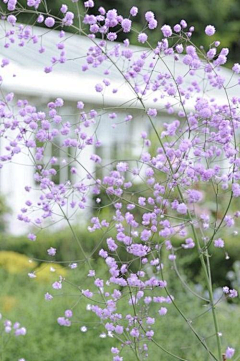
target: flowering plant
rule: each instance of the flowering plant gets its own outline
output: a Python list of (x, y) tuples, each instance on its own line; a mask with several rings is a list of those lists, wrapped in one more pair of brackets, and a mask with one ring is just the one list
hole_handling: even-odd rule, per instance
[[(3, 354), (6, 348), (8, 343), (11, 339), (13, 337), (25, 336), (27, 332), (26, 328), (21, 326), (19, 322), (15, 322), (13, 325), (11, 321), (6, 319), (5, 321), (3, 318), (1, 313), (0, 315), (0, 321), (2, 337), (1, 348), (1, 357), (3, 357)], [(19, 361), (26, 361), (23, 359), (19, 359)]]
[[(34, 187), (26, 184), (25, 189), (29, 196), (18, 217), (19, 221), (34, 225), (36, 230), (28, 234), (29, 241), (36, 241), (38, 232), (46, 225), (62, 220), (68, 224), (82, 252), (83, 260), (71, 262), (70, 268), (74, 269), (84, 262), (89, 268), (87, 276), (93, 279), (91, 290), (82, 288), (80, 296), (89, 299), (89, 308), (97, 317), (106, 335), (116, 338), (116, 346), (111, 349), (114, 361), (123, 361), (122, 350), (128, 347), (139, 361), (147, 358), (149, 347), (156, 347), (173, 359), (186, 360), (157, 341), (155, 337), (161, 325), (161, 317), (167, 317), (168, 308), (175, 308), (196, 338), (209, 359), (219, 361), (232, 358), (235, 352), (231, 345), (223, 348), (218, 321), (218, 306), (221, 301), (238, 297), (238, 291), (223, 285), (220, 297), (215, 300), (211, 270), (211, 256), (223, 249), (223, 262), (227, 255), (225, 240), (238, 232), (236, 224), (240, 215), (240, 210), (232, 211), (240, 194), (240, 162), (238, 142), (239, 114), (239, 98), (235, 95), (239, 85), (240, 64), (235, 63), (230, 73), (225, 73), (221, 67), (227, 62), (228, 48), (220, 48), (220, 41), (213, 40), (208, 49), (196, 46), (192, 40), (194, 29), (184, 19), (172, 27), (165, 24), (160, 28), (153, 12), (147, 11), (145, 15), (146, 24), (140, 33), (134, 27), (134, 18), (138, 13), (138, 7), (132, 7), (126, 19), (114, 9), (107, 11), (101, 6), (93, 16), (94, 0), (84, 1), (85, 12), (81, 14), (78, 0), (71, 0), (76, 6), (76, 13), (69, 11), (66, 4), (61, 5), (59, 17), (51, 15), (45, 4), (38, 0), (28, 0), (26, 9), (16, 0), (2, 0), (8, 7), (3, 15), (5, 49), (11, 48), (15, 44), (27, 49), (30, 43), (34, 45), (40, 56), (45, 52), (44, 40), (49, 32), (44, 31), (38, 36), (32, 26), (19, 25), (16, 18), (23, 12), (40, 24), (44, 23), (47, 28), (60, 30), (55, 44), (58, 52), (42, 70), (49, 75), (69, 61), (67, 45), (69, 40), (66, 31), (70, 28), (77, 33), (88, 37), (89, 43), (82, 66), (82, 72), (90, 72), (97, 68), (102, 77), (91, 90), (100, 102), (99, 108), (91, 109), (80, 98), (76, 105), (77, 121), (68, 121), (61, 115), (64, 108), (64, 99), (58, 98), (49, 102), (45, 111), (29, 101), (17, 99), (12, 91), (3, 95), (0, 105), (1, 119), (0, 133), (6, 148), (0, 159), (3, 173), (5, 163), (12, 162), (23, 152), (34, 169)], [(179, 280), (187, 291), (207, 304), (213, 320), (215, 345), (212, 349), (181, 310), (178, 300), (168, 287), (168, 267), (173, 267)], [(123, 121), (130, 130), (131, 124), (140, 123), (139, 119), (143, 119), (143, 129), (136, 135), (141, 146), (131, 150), (131, 157), (122, 156), (108, 161), (100, 156), (105, 145), (98, 133), (100, 127), (108, 127), (105, 123), (111, 121), (116, 133)], [(107, 280), (99, 278), (89, 255), (85, 253), (84, 244), (76, 235), (71, 221), (78, 211), (86, 214), (97, 206), (100, 213), (91, 217), (88, 232), (101, 232), (101, 240), (96, 247), (110, 275)], [(205, 294), (198, 293), (183, 280), (177, 267), (181, 251), (198, 253), (203, 274)], [(60, 183), (57, 179), (59, 159), (55, 156), (45, 158), (50, 144), (66, 157), (59, 167), (69, 167), (70, 171)], [(50, 302), (68, 280), (61, 275), (52, 285), (54, 292), (45, 294), (45, 299)], [(73, 324), (74, 310), (68, 309), (58, 319), (59, 325), (68, 327)], [(140, 45), (144, 44), (146, 48), (132, 47), (127, 35), (134, 31)], [(151, 31), (159, 31), (159, 42), (151, 45)], [(209, 24), (205, 29), (206, 36), (215, 36), (215, 27)], [(110, 95), (115, 98), (114, 105), (107, 107), (104, 102)], [(9, 58), (2, 58), (2, 70), (11, 66)], [(127, 36), (122, 43), (115, 43), (120, 32)], [(47, 250), (49, 257), (54, 257), (57, 251), (54, 247)], [(107, 206), (111, 211), (106, 218), (101, 210)], [(108, 201), (106, 206), (100, 206), (104, 195)], [(214, 205), (213, 211), (207, 207), (210, 200)], [(177, 238), (181, 240), (180, 247), (173, 242)], [(81, 325), (81, 331), (86, 332), (88, 327)], [(164, 112), (168, 116), (162, 121)], [(118, 74), (117, 82), (113, 75)], [(1, 79), (4, 86), (4, 74)]]

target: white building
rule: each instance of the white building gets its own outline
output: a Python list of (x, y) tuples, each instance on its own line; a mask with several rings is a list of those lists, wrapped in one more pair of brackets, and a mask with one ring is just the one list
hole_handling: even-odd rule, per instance
[[(16, 99), (26, 99), (40, 110), (45, 109), (47, 103), (59, 97), (64, 99), (65, 105), (62, 115), (73, 122), (76, 117), (76, 103), (80, 100), (84, 102), (86, 111), (93, 109), (99, 109), (106, 110), (106, 116), (102, 116), (101, 122), (98, 131), (99, 137), (103, 143), (103, 151), (101, 155), (106, 163), (118, 154), (119, 158), (130, 144), (135, 146), (142, 130), (150, 128), (141, 105), (136, 99), (136, 94), (126, 83), (121, 74), (113, 65), (111, 69), (111, 77), (112, 88), (104, 91), (104, 102), (102, 94), (95, 92), (95, 85), (102, 82), (104, 67), (100, 67), (84, 72), (81, 69), (85, 62), (87, 50), (92, 44), (91, 40), (87, 38), (70, 34), (66, 42), (66, 54), (68, 61), (64, 64), (55, 65), (52, 73), (46, 74), (43, 70), (46, 64), (51, 64), (51, 58), (60, 54), (55, 45), (59, 36), (58, 32), (35, 27), (33, 33), (41, 38), (41, 44), (46, 50), (41, 55), (38, 51), (40, 44), (27, 43), (23, 48), (18, 46), (18, 41), (7, 49), (3, 46), (5, 42), (3, 35), (8, 25), (4, 22), (0, 23), (0, 63), (4, 57), (10, 59), (10, 65), (0, 70), (0, 74), (3, 78), (2, 89), (2, 95), (14, 91)], [(25, 185), (35, 187), (33, 177), (34, 169), (27, 156), (21, 153), (17, 158), (16, 163), (10, 163), (4, 166), (4, 171), (0, 172), (0, 192), (5, 195), (8, 202), (13, 209), (10, 225), (10, 232), (18, 234), (26, 231), (17, 219), (17, 214), (26, 201), (26, 195), (23, 190)], [(184, 75), (186, 68), (180, 63), (176, 63), (169, 57), (165, 59), (172, 71), (180, 75)], [(170, 117), (164, 108), (164, 102), (157, 102), (159, 112), (158, 119), (163, 123)], [(112, 128), (113, 121), (109, 120), (108, 113), (118, 108), (118, 120), (117, 131)], [(89, 148), (82, 162), (91, 173), (95, 168), (89, 160), (90, 153), (95, 151)], [(67, 167), (59, 167), (58, 172), (59, 183), (64, 180), (69, 171)], [(146, 107), (157, 107), (152, 97), (148, 97), (145, 101)], [(130, 111), (134, 119), (126, 125), (124, 119)], [(4, 139), (0, 138), (0, 153), (2, 154), (5, 145)], [(50, 158), (55, 150), (49, 148), (46, 155)], [(60, 163), (64, 159), (64, 154), (57, 154)], [(118, 89), (117, 96), (111, 92), (113, 87)], [(159, 61), (159, 67), (166, 70), (164, 63)], [(136, 56), (142, 49), (134, 47)], [(224, 96), (223, 92), (219, 92), (219, 102)], [(231, 74), (227, 70), (223, 73), (229, 78)], [(139, 147), (132, 147), (137, 154)], [(121, 68), (123, 64), (116, 64)]]

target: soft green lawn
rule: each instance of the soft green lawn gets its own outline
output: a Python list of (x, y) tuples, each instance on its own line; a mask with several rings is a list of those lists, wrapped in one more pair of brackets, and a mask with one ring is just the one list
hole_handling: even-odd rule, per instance
[[(87, 311), (86, 307), (89, 301), (81, 297), (78, 289), (68, 284), (64, 284), (63, 290), (59, 291), (52, 290), (51, 285), (52, 281), (57, 279), (55, 274), (51, 279), (40, 282), (36, 279), (29, 279), (26, 274), (11, 274), (0, 268), (1, 291), (0, 296), (0, 311), (4, 317), (14, 321), (18, 321), (28, 329), (28, 335), (10, 339), (6, 350), (2, 351), (0, 361), (15, 361), (22, 357), (29, 361), (79, 361), (83, 360), (90, 361), (104, 361), (113, 360), (109, 349), (114, 345), (120, 346), (117, 341), (111, 338), (100, 338), (99, 335), (104, 331), (104, 327), (99, 324), (98, 320), (91, 311)], [(190, 361), (206, 361), (211, 360), (195, 336), (190, 333), (188, 324), (179, 316), (174, 307), (170, 305), (168, 314), (164, 317), (157, 316), (158, 305), (155, 310), (158, 321), (154, 329), (157, 342), (169, 351)], [(201, 336), (206, 338), (207, 346), (213, 346), (212, 350), (216, 354), (214, 333), (210, 311), (206, 313), (201, 317), (197, 317), (208, 308), (202, 302), (194, 300), (191, 296), (187, 298), (183, 290), (178, 290), (177, 304), (186, 315)], [(236, 348), (239, 353), (240, 335), (240, 307), (236, 305), (228, 305), (223, 302), (218, 305), (218, 311), (220, 330), (223, 334), (222, 338), (223, 350), (229, 345)], [(82, 288), (90, 288), (90, 280), (85, 278), (85, 270), (80, 267), (71, 274), (69, 280), (81, 288), (85, 282), (89, 283)], [(176, 360), (171, 356), (166, 354), (156, 346), (150, 343), (149, 361), (161, 361)], [(71, 308), (75, 305), (72, 328), (60, 327), (56, 321), (58, 316), (63, 316), (66, 309)], [(131, 361), (136, 359), (132, 351), (123, 351), (124, 360)], [(59, 295), (49, 302), (44, 301), (44, 295), (47, 291)], [(88, 330), (85, 334), (79, 330), (82, 325), (87, 325)], [(125, 311), (123, 303), (121, 312)]]

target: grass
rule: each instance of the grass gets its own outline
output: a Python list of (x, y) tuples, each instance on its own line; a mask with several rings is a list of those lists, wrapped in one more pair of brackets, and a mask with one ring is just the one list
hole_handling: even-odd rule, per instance
[[(89, 278), (85, 278), (86, 272), (83, 266), (73, 271), (68, 278), (70, 283), (63, 286), (63, 290), (59, 291), (52, 290), (51, 283), (58, 278), (53, 273), (49, 278), (29, 279), (25, 273), (10, 273), (2, 268), (0, 272), (1, 291), (0, 298), (0, 311), (4, 317), (14, 321), (18, 321), (28, 329), (27, 336), (10, 339), (6, 349), (0, 351), (0, 361), (16, 361), (21, 357), (29, 361), (79, 361), (83, 360), (90, 361), (112, 361), (111, 347), (116, 345), (121, 348), (121, 343), (109, 337), (103, 338), (98, 337), (105, 330), (92, 312), (85, 309), (89, 301), (82, 297), (79, 288), (91, 288)], [(151, 310), (158, 320), (154, 328), (157, 342), (171, 352), (190, 361), (206, 361), (211, 360), (197, 339), (189, 330), (189, 325), (183, 320), (172, 306), (168, 307), (169, 311), (167, 315), (163, 317), (158, 316), (157, 312), (161, 305), (154, 305)], [(191, 324), (211, 349), (216, 353), (214, 331), (212, 325), (211, 313), (207, 312), (207, 306), (201, 301), (186, 295), (183, 289), (177, 289), (176, 303), (186, 315)], [(240, 307), (236, 304), (231, 305), (221, 301), (217, 308), (221, 334), (223, 351), (228, 345), (236, 348), (239, 344), (240, 324)], [(165, 353), (158, 346), (150, 344), (149, 361), (169, 361), (176, 359)], [(73, 325), (69, 328), (59, 326), (56, 321), (58, 317), (64, 315), (64, 311), (69, 308), (74, 310)], [(137, 359), (132, 352), (124, 350), (121, 354), (128, 361), (133, 361)], [(52, 301), (46, 302), (43, 295), (48, 292), (57, 294)], [(104, 272), (99, 264), (94, 264), (102, 277)], [(84, 333), (80, 331), (80, 327), (84, 325), (88, 326), (88, 331)], [(125, 313), (125, 305), (122, 301), (121, 309), (117, 311)], [(163, 295), (163, 291), (158, 290), (154, 295)], [(3, 334), (2, 341), (7, 339), (8, 335)]]

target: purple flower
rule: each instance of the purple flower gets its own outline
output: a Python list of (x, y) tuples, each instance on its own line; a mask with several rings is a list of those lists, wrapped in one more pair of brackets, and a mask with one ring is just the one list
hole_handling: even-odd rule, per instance
[(155, 318), (147, 317), (146, 322), (148, 324), (154, 324), (155, 322)]
[(223, 293), (228, 294), (229, 292), (229, 287), (225, 286), (223, 288)]
[[(13, 323), (9, 320), (7, 320), (4, 322), (4, 326), (11, 326), (12, 324)], [(1, 314), (1, 316), (2, 316), (2, 315)]]
[(192, 238), (188, 238), (185, 240), (185, 244), (182, 244), (182, 247), (185, 249), (191, 249), (195, 247), (195, 243), (193, 242)]
[(128, 19), (123, 19), (122, 23), (121, 24), (123, 31), (123, 32), (127, 33), (131, 31), (131, 29), (132, 21)]
[(154, 336), (154, 331), (152, 330), (146, 332), (146, 337), (151, 338)]
[(22, 328), (18, 328), (15, 332), (15, 335), (18, 336), (22, 335), (22, 336), (26, 335), (27, 331), (25, 327), (20, 327)]
[(224, 246), (224, 241), (220, 238), (216, 240), (214, 240), (214, 246), (218, 248), (223, 248)]
[(71, 310), (66, 310), (65, 313), (65, 317), (70, 318), (74, 315), (73, 314)]
[(10, 326), (6, 326), (5, 328), (5, 332), (8, 333), (10, 333), (12, 329)]
[(148, 241), (152, 234), (153, 233), (149, 230), (145, 229), (141, 232), (141, 240), (144, 241)]
[[(84, 7), (87, 8), (93, 8), (94, 6), (94, 1), (93, 0), (89, 0), (84, 2)], [(72, 0), (72, 2), (76, 2), (79, 0)]]
[(141, 43), (145, 43), (146, 42), (148, 38), (147, 34), (143, 33), (140, 33), (138, 36), (138, 41)]
[(88, 277), (94, 277), (95, 275), (95, 271), (93, 270), (89, 270)]
[(63, 3), (60, 9), (60, 11), (64, 14), (67, 12), (68, 8), (68, 6), (64, 4)]
[(137, 328), (133, 328), (130, 333), (131, 336), (135, 338), (139, 337), (139, 333), (140, 334), (138, 329)]
[(166, 315), (167, 313), (167, 308), (163, 307), (161, 307), (159, 311), (159, 315), (162, 316)]
[(37, 23), (43, 23), (44, 19), (44, 16), (41, 14), (40, 14), (37, 19)]
[(154, 13), (151, 11), (147, 11), (145, 14), (145, 18), (147, 22), (149, 22), (153, 19), (155, 18)]
[(107, 322), (105, 325), (106, 330), (109, 331), (114, 331), (115, 330), (115, 326), (111, 323)]
[(235, 353), (235, 349), (233, 348), (227, 347), (226, 352), (225, 350), (225, 355), (227, 359), (231, 359), (234, 355)]
[(202, 193), (200, 191), (194, 190), (189, 190), (187, 191), (188, 197), (189, 204), (190, 203), (196, 203), (201, 201), (202, 199)]
[(180, 24), (176, 24), (173, 29), (175, 29), (173, 30), (177, 33), (181, 31), (181, 25)]
[(20, 327), (20, 323), (19, 322), (15, 322), (13, 327), (14, 329), (18, 329)]
[(233, 217), (230, 216), (230, 215), (226, 215), (228, 216), (225, 216), (224, 220), (226, 224), (227, 227), (231, 227), (234, 226), (235, 222), (233, 218)]
[(29, 274), (28, 272), (28, 277), (32, 279), (37, 277), (35, 273), (34, 272), (30, 272)]
[(53, 283), (52, 286), (53, 288), (58, 290), (62, 288), (62, 283), (57, 281)]
[(227, 57), (225, 55), (221, 55), (221, 53), (215, 61), (214, 60), (214, 65), (217, 66), (224, 65), (227, 61)]
[(176, 44), (176, 49), (179, 54), (181, 54), (183, 51), (183, 45), (182, 44), (178, 44), (177, 46)]
[(79, 109), (83, 109), (84, 107), (84, 103), (82, 101), (78, 101), (77, 104), (77, 108)]
[(117, 325), (115, 328), (115, 332), (118, 334), (122, 334), (124, 330), (123, 327), (124, 326)]
[(181, 214), (187, 214), (187, 210), (188, 210), (186, 205), (184, 203), (180, 203), (177, 207), (177, 212)]
[(78, 268), (77, 267), (77, 263), (73, 263), (68, 266), (72, 269)]
[(82, 293), (85, 297), (90, 298), (94, 295), (93, 294), (90, 290), (89, 292), (89, 289), (85, 290), (82, 290)]
[(113, 354), (118, 354), (120, 352), (118, 348), (113, 347), (112, 346), (111, 351)]
[(233, 183), (232, 186), (233, 197), (240, 197), (240, 184), (236, 183)]
[(59, 317), (57, 320), (57, 321), (60, 326), (64, 326), (68, 327), (71, 326), (71, 321), (67, 319), (64, 317)]
[(126, 172), (128, 169), (128, 164), (124, 162), (119, 162), (121, 163), (118, 163), (116, 167), (119, 172)]
[(107, 251), (106, 251), (102, 249), (99, 251), (99, 256), (101, 256), (103, 258), (107, 258), (108, 256), (108, 255)]
[(36, 235), (35, 235), (31, 233), (28, 234), (28, 239), (32, 241), (35, 241), (36, 239)]
[(212, 114), (211, 109), (208, 108), (208, 107), (204, 107), (206, 108), (200, 109), (199, 114), (202, 118), (207, 118), (211, 117)]
[(152, 108), (149, 108), (147, 112), (148, 115), (154, 117), (158, 116), (157, 115), (157, 110)]
[(56, 254), (56, 248), (50, 247), (47, 251), (47, 252), (49, 256), (55, 256)]
[(121, 357), (117, 355), (118, 356), (113, 357), (113, 361), (123, 361), (123, 357)]
[(45, 20), (45, 25), (50, 28), (54, 26), (55, 24), (55, 19), (52, 17), (47, 17)]
[(107, 240), (107, 244), (110, 251), (114, 252), (118, 247), (112, 238), (108, 238)]
[(206, 26), (205, 31), (206, 35), (211, 36), (215, 34), (215, 27), (211, 25), (207, 25), (209, 26)]
[(117, 39), (117, 34), (113, 32), (109, 32), (107, 35), (107, 39), (110, 41), (113, 41)]
[(15, 24), (17, 20), (17, 18), (13, 15), (9, 15), (7, 18), (7, 20), (10, 24), (15, 25)]
[(215, 57), (216, 53), (216, 48), (214, 48), (210, 49), (207, 53), (208, 60), (209, 59), (213, 59)]
[(230, 298), (234, 298), (238, 297), (238, 293), (235, 289), (231, 289), (230, 291), (229, 289), (229, 296)]
[(162, 34), (163, 32), (164, 37), (170, 37), (172, 34), (172, 30), (170, 26), (165, 24), (165, 26), (164, 24), (161, 28)]
[(152, 30), (156, 28), (157, 28), (158, 23), (156, 19), (151, 19), (148, 24), (148, 28)]
[(235, 74), (240, 74), (240, 64), (239, 63), (235, 63), (233, 67), (232, 68), (233, 72), (237, 73)]
[(103, 280), (102, 280), (98, 278), (94, 281), (94, 283), (97, 287), (101, 287), (102, 289), (103, 285)]
[(144, 197), (139, 197), (138, 200), (139, 205), (144, 206), (146, 205), (146, 198)]
[(180, 25), (183, 27), (181, 28), (186, 28), (187, 26), (187, 22), (185, 20), (181, 20), (180, 23)]
[(45, 300), (48, 301), (52, 300), (53, 298), (53, 296), (47, 292), (45, 295)]
[(135, 6), (134, 6), (130, 9), (130, 13), (132, 16), (136, 16), (138, 13), (138, 8)]
[(102, 92), (103, 90), (103, 85), (99, 83), (95, 85), (95, 88), (96, 92)]

